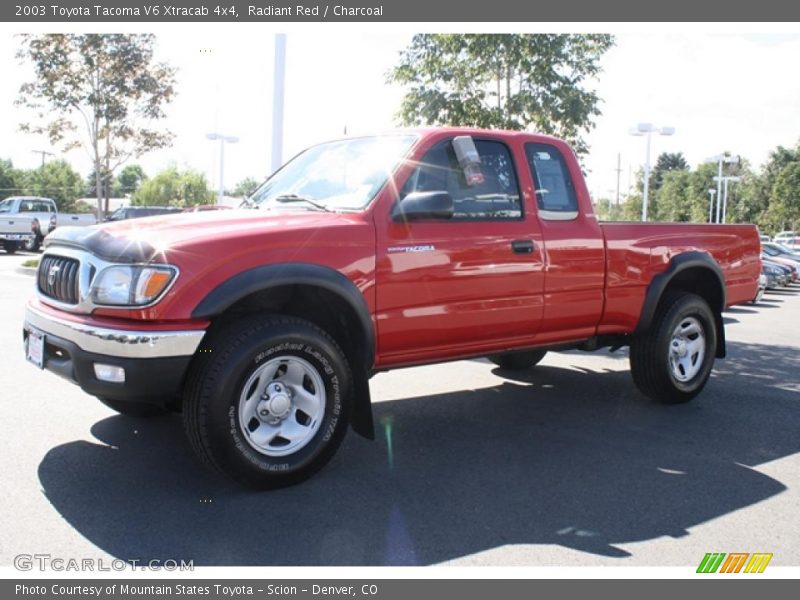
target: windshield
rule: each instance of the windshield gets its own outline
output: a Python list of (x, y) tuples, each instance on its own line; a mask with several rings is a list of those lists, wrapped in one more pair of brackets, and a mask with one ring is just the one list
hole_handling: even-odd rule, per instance
[(260, 209), (293, 206), (309, 210), (360, 210), (367, 206), (382, 187), (414, 141), (415, 136), (397, 135), (349, 139), (322, 144), (306, 150), (284, 166), (254, 192), (250, 199)]
[(12, 199), (8, 199), (1, 202), (0, 203), (0, 213), (7, 213), (11, 212), (13, 201)]

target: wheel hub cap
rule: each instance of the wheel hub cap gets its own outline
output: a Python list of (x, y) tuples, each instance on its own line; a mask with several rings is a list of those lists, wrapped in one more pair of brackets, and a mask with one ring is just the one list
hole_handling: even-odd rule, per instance
[(706, 348), (705, 334), (704, 327), (696, 317), (686, 317), (679, 322), (672, 334), (668, 354), (670, 370), (673, 377), (680, 382), (687, 382), (691, 380), (699, 373), (703, 366)]
[(309, 443), (319, 430), (323, 419), (326, 402), (326, 394), (322, 376), (312, 364), (300, 357), (287, 355), (275, 358), (256, 368), (243, 386), (238, 405), (238, 417), (240, 430), (249, 445), (257, 451), (268, 456), (286, 456), (299, 450)]
[(292, 407), (292, 403), (289, 390), (285, 387), (278, 383), (273, 383), (268, 386), (267, 391), (267, 399), (259, 406), (259, 417), (272, 417), (271, 421), (278, 419), (282, 419), (290, 414)]

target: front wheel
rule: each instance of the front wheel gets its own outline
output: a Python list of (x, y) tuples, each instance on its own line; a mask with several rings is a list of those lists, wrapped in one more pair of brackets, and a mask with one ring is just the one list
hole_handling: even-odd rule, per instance
[(203, 463), (249, 486), (264, 489), (281, 487), (300, 482), (315, 473), (331, 459), (346, 433), (349, 415), (352, 380), (351, 370), (340, 348), (330, 336), (311, 323), (296, 318), (255, 316), (244, 318), (211, 334), (192, 366), (188, 377), (183, 407), (184, 425), (191, 443)]
[(15, 241), (5, 240), (3, 243), (3, 247), (6, 253), (11, 254), (15, 254), (19, 247), (19, 242)]
[(661, 302), (648, 332), (633, 339), (630, 352), (630, 363), (634, 382), (642, 393), (656, 401), (672, 404), (688, 402), (702, 390), (710, 376), (716, 353), (717, 330), (714, 314), (705, 300), (695, 294), (674, 292), (668, 294)]

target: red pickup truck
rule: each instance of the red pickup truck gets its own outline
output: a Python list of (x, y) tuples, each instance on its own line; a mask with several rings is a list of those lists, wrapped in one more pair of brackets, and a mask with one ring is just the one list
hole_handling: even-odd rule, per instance
[(250, 198), (251, 209), (147, 218), (87, 228), (59, 228), (50, 236), (37, 273), (37, 294), (28, 304), (23, 331), (28, 360), (66, 378), (121, 413), (141, 416), (180, 409), (188, 436), (202, 462), (246, 484), (262, 488), (284, 486), (307, 478), (331, 458), (349, 426), (368, 438), (374, 437), (368, 380), (377, 371), (486, 355), (503, 369), (530, 369), (550, 350), (629, 346), (633, 381), (646, 396), (667, 403), (687, 402), (704, 388), (715, 359), (726, 356), (722, 310), (756, 297), (760, 269), (758, 229), (751, 225), (598, 223), (575, 155), (563, 141), (531, 133), (454, 129), (435, 129), (332, 141), (303, 151), (267, 180)]

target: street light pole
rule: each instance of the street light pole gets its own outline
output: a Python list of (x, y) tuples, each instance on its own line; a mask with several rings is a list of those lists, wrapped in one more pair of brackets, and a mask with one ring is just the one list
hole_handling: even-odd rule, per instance
[(718, 176), (714, 178), (717, 182), (717, 190), (716, 223), (724, 222), (724, 217), (721, 216), (723, 200), (723, 194), (722, 187), (724, 179), (722, 175), (723, 169), (723, 163), (730, 164), (736, 164), (740, 161), (738, 156), (728, 156), (723, 154), (712, 157), (711, 161), (718, 163)]
[(721, 185), (722, 187), (722, 167), (724, 158), (720, 155), (719, 161), (719, 165), (717, 183), (717, 195), (716, 218), (716, 223), (720, 223), (720, 212), (722, 195)]
[(710, 196), (709, 213), (708, 222), (713, 224), (714, 220), (714, 198), (717, 193), (717, 190), (712, 188), (708, 190)]
[(673, 135), (675, 131), (674, 127), (663, 126), (658, 128), (651, 123), (639, 123), (635, 128), (630, 130), (630, 135), (641, 136), (646, 136), (646, 158), (644, 166), (643, 196), (642, 215), (642, 222), (647, 221), (647, 216), (649, 192), (650, 158), (651, 135), (654, 133), (664, 136), (669, 136)]
[(722, 204), (722, 210), (721, 223), (725, 224), (726, 220), (727, 205), (728, 191), (728, 186), (729, 182), (734, 183), (740, 181), (741, 178), (737, 176), (725, 176), (727, 177), (716, 178), (714, 179), (718, 179), (720, 183), (724, 183), (723, 192), (723, 197), (718, 203), (718, 212), (719, 210), (719, 205)]
[(209, 133), (205, 135), (207, 139), (214, 141), (218, 140), (220, 143), (220, 170), (219, 181), (218, 204), (222, 204), (224, 196), (224, 145), (226, 142), (231, 144), (236, 143), (240, 140), (235, 136), (227, 136), (217, 133)]
[(279, 169), (282, 164), (284, 115), (285, 81), (286, 59), (286, 34), (276, 34), (275, 41), (274, 75), (273, 84), (272, 142), (271, 155), (271, 169), (273, 173)]
[(650, 164), (651, 131), (647, 131), (646, 136), (646, 156), (644, 168), (643, 196), (642, 217), (642, 221), (646, 223), (647, 219), (649, 198), (649, 186)]

